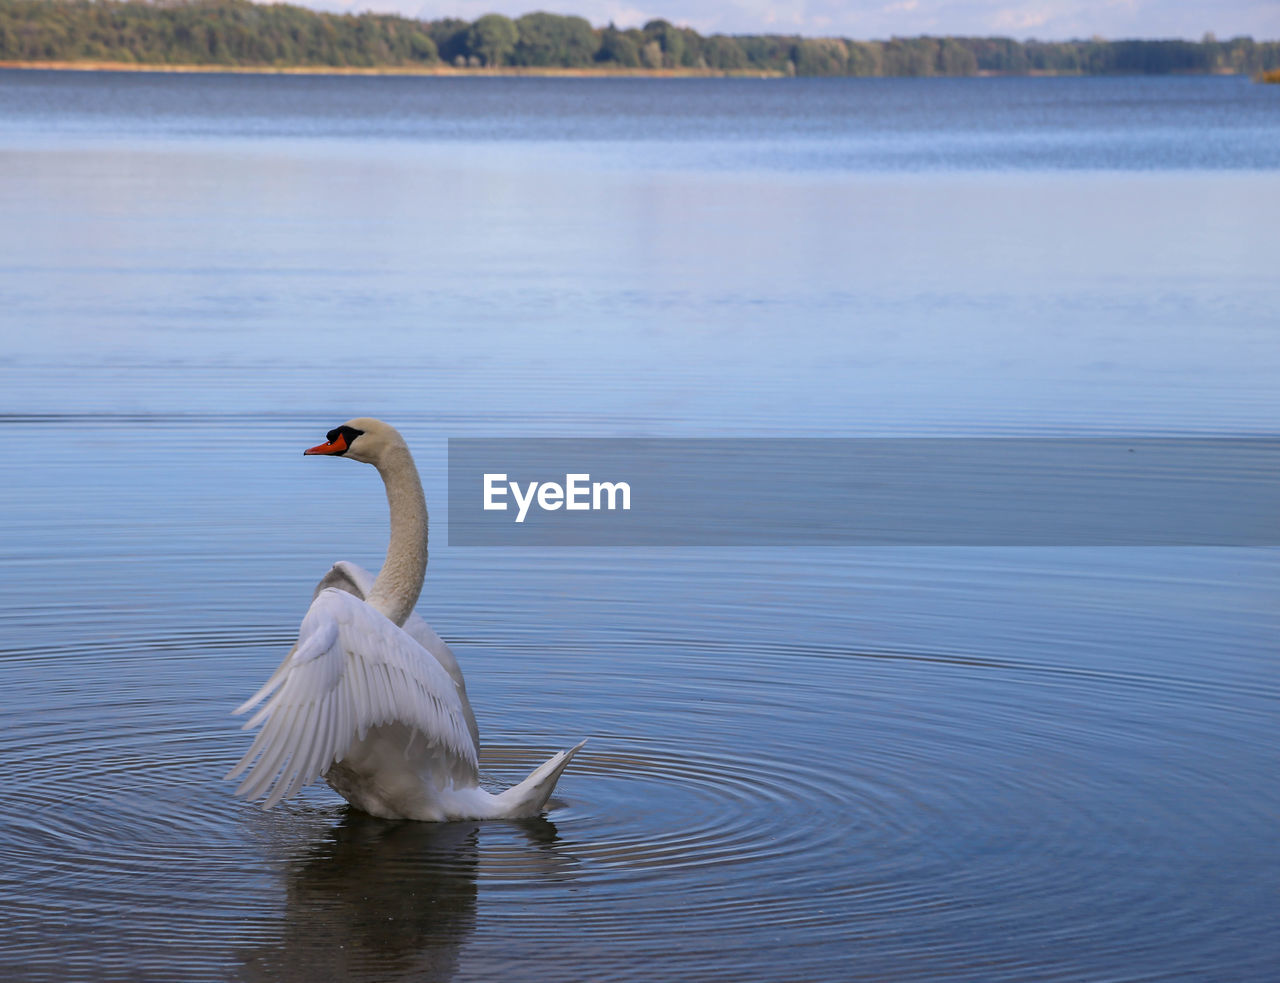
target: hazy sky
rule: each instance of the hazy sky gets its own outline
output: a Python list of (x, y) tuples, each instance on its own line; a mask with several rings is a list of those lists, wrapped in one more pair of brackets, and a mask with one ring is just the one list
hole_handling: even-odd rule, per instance
[(1257, 39), (1280, 39), (1280, 0), (373, 0), (371, 0), (294, 0), (320, 9), (378, 10), (426, 19), (454, 16), (470, 20), (490, 11), (515, 16), (535, 10), (580, 14), (598, 26), (611, 21), (622, 27), (638, 26), (658, 17), (708, 33), (796, 33), (814, 36), (831, 35), (862, 39), (928, 34), (1003, 35), (1017, 38), (1064, 39), (1099, 35), (1110, 39), (1132, 37), (1178, 37), (1198, 39), (1210, 31), (1223, 38), (1247, 33)]

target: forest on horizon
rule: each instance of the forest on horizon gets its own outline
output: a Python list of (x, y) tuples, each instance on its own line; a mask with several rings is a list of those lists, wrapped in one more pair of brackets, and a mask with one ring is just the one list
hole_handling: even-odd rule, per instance
[(385, 14), (329, 14), (287, 4), (258, 4), (243, 0), (0, 0), (0, 61), (12, 63), (85, 62), (258, 68), (501, 68), (760, 73), (807, 76), (961, 76), (981, 74), (1086, 74), (1261, 73), (1280, 68), (1280, 41), (1255, 41), (1251, 38), (1184, 40), (1075, 40), (1054, 42), (992, 37), (921, 37), (866, 41), (786, 35), (704, 35), (659, 19), (638, 28), (593, 27), (585, 18), (537, 12), (514, 18), (492, 13), (472, 22), (448, 18), (429, 22)]

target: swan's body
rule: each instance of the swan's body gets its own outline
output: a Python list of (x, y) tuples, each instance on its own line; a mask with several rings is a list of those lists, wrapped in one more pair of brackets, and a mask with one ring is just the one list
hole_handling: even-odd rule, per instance
[(228, 779), (248, 771), (236, 792), (250, 799), (267, 794), (265, 809), (291, 796), (320, 776), (355, 807), (382, 818), (428, 820), (524, 818), (541, 812), (560, 775), (581, 744), (550, 759), (515, 787), (494, 796), (478, 786), (478, 732), (458, 663), (448, 647), (413, 609), (421, 590), (427, 559), (427, 512), (421, 486), (409, 449), (397, 431), (382, 422), (362, 417), (330, 432), (328, 443), (305, 452), (346, 456), (375, 465), (384, 481), (391, 513), (391, 539), (385, 563), (376, 578), (351, 563), (338, 562), (319, 583), (294, 647), (263, 688), (235, 712), (263, 705), (244, 727), (263, 727)]

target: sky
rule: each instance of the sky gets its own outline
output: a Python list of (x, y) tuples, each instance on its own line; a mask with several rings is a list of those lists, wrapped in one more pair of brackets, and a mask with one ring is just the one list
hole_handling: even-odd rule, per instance
[(703, 33), (775, 33), (871, 39), (928, 34), (1013, 37), (1019, 39), (1061, 40), (1097, 36), (1108, 38), (1183, 38), (1200, 40), (1208, 31), (1223, 39), (1247, 33), (1258, 40), (1280, 40), (1280, 0), (291, 0), (317, 9), (392, 12), (425, 20), (458, 17), (469, 21), (492, 11), (514, 17), (536, 10), (585, 16), (596, 27), (612, 22), (621, 27), (636, 27), (659, 17)]

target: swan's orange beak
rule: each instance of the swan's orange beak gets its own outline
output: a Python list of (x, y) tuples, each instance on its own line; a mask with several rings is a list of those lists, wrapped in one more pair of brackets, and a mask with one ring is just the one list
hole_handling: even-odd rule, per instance
[(312, 447), (304, 451), (304, 455), (336, 455), (344, 453), (349, 448), (344, 434), (339, 433), (333, 441)]

